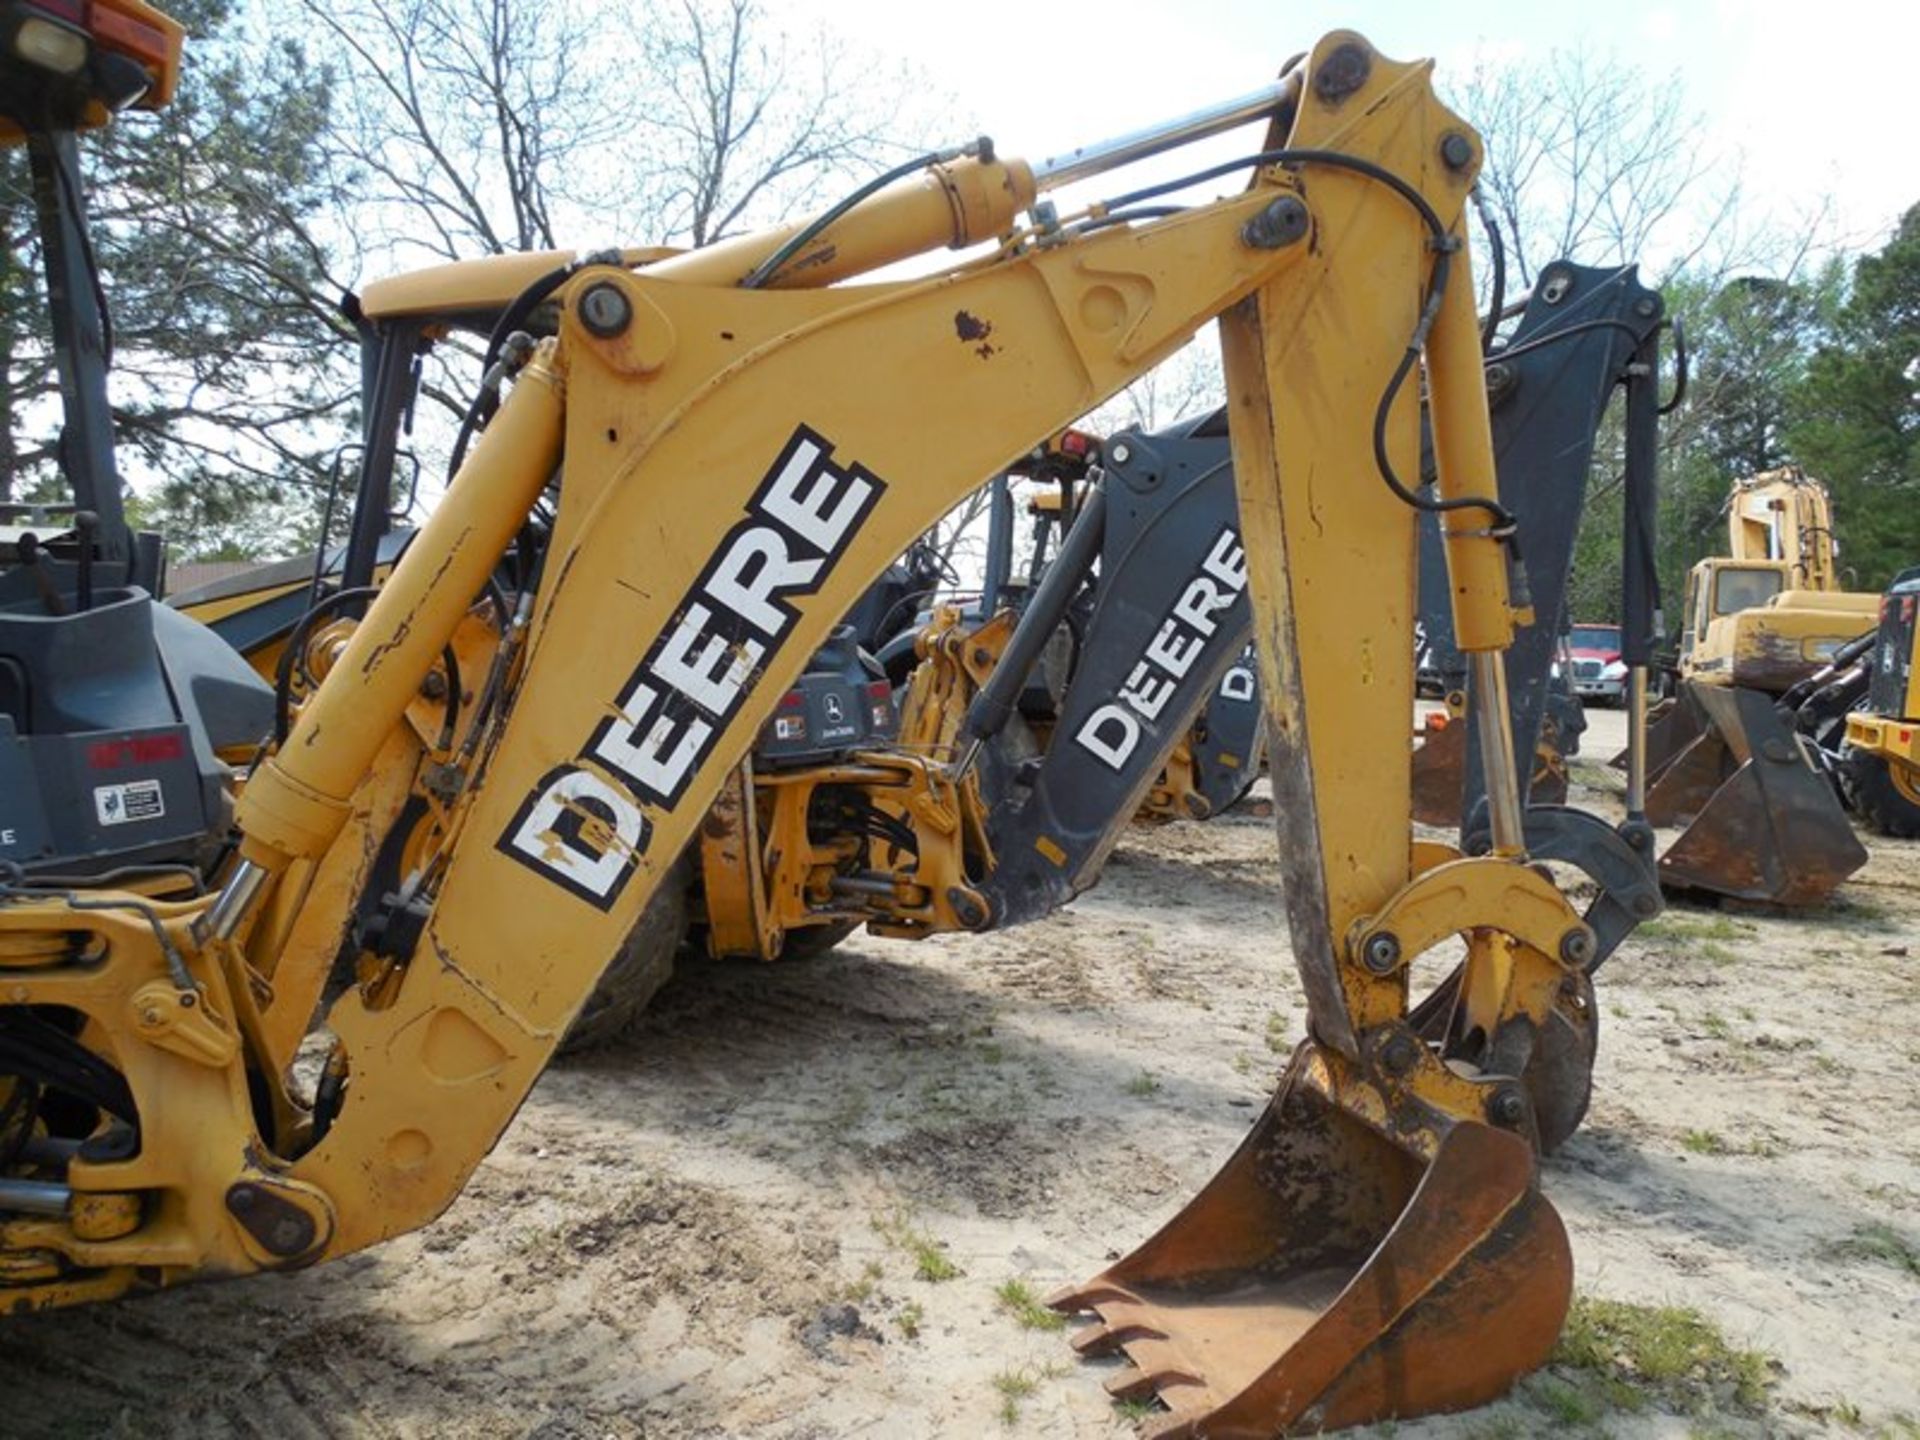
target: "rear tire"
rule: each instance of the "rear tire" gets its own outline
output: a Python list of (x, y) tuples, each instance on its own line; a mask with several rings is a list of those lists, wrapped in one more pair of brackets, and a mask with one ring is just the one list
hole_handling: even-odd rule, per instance
[(1837, 770), (1846, 802), (1874, 832), (1894, 838), (1920, 838), (1920, 804), (1905, 794), (1891, 771), (1890, 763), (1883, 757), (1849, 748), (1843, 754)]
[(686, 857), (671, 867), (561, 1043), (558, 1052), (564, 1056), (576, 1055), (604, 1046), (626, 1031), (673, 975), (675, 954), (686, 940), (689, 926), (690, 861)]

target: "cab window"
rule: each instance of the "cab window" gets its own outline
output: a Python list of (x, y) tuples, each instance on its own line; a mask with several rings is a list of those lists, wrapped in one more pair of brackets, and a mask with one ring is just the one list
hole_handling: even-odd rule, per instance
[(1726, 615), (1762, 605), (1781, 590), (1783, 577), (1777, 570), (1722, 569), (1716, 574), (1714, 590), (1714, 614)]

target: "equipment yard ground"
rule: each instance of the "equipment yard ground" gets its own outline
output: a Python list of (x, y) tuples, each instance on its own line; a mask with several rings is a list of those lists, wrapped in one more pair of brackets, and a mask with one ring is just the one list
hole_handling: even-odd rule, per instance
[[(1037, 1298), (1101, 1269), (1110, 1245), (1143, 1237), (1212, 1175), (1257, 1113), (1305, 1017), (1274, 877), (1271, 823), (1243, 811), (1210, 824), (1133, 831), (1097, 890), (1051, 920), (1006, 933), (905, 943), (856, 937), (828, 957), (793, 966), (710, 966), (681, 976), (622, 1045), (552, 1069), (462, 1197), (438, 1224), (369, 1253), (301, 1275), (198, 1286), (135, 1303), (10, 1320), (0, 1371), (7, 1434), (538, 1437), (1126, 1436), (1135, 1415), (1105, 1400), (1102, 1362), (1077, 1362)], [(1543, 1177), (1571, 1232), (1578, 1270), (1574, 1356), (1482, 1412), (1365, 1431), (1399, 1436), (1920, 1434), (1920, 955), (1920, 843), (1869, 839), (1873, 861), (1825, 912), (1793, 916), (1678, 906), (1637, 933), (1601, 974), (1602, 1044), (1591, 1117)], [(1619, 712), (1595, 712), (1575, 773), (1575, 802), (1617, 807), (1618, 778), (1601, 764), (1625, 732)]]

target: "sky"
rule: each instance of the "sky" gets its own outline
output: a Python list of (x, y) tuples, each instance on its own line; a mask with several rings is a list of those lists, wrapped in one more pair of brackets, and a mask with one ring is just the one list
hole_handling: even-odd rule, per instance
[(1654, 79), (1677, 76), (1688, 111), (1703, 115), (1700, 143), (1744, 166), (1745, 188), (1753, 203), (1783, 217), (1807, 216), (1830, 200), (1828, 244), (1848, 250), (1878, 248), (1906, 207), (1920, 200), (1920, 148), (1914, 143), (1912, 59), (1920, 50), (1920, 0), (1692, 0), (1688, 3), (1618, 0), (1602, 5), (1568, 5), (1546, 0), (1472, 0), (1450, 6), (1422, 0), (984, 0), (934, 5), (918, 0), (763, 0), (767, 10), (798, 25), (827, 24), (876, 54), (911, 60), (1007, 153), (1031, 159), (1150, 124), (1254, 88), (1329, 29), (1356, 28), (1390, 58), (1434, 57), (1443, 72), (1471, 67), (1476, 55), (1521, 62), (1560, 50), (1595, 50), (1639, 67)]

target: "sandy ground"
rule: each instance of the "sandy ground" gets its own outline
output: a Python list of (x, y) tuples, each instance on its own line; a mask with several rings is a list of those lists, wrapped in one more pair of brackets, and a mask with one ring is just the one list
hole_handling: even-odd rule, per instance
[[(706, 966), (680, 978), (624, 1044), (550, 1072), (465, 1196), (434, 1227), (363, 1256), (301, 1275), (204, 1286), (114, 1307), (10, 1322), (0, 1370), (0, 1433), (310, 1436), (1127, 1436), (1134, 1425), (1101, 1391), (1110, 1363), (1075, 1362), (1062, 1334), (1023, 1328), (995, 1294), (1011, 1278), (1043, 1294), (1145, 1236), (1216, 1170), (1255, 1117), (1304, 1020), (1274, 879), (1270, 823), (1238, 813), (1209, 824), (1135, 832), (1096, 892), (1052, 920), (1011, 934), (907, 944), (857, 938), (821, 961), (778, 967)], [(1678, 907), (1630, 943), (1600, 977), (1604, 1038), (1590, 1123), (1546, 1168), (1545, 1187), (1570, 1229), (1583, 1294), (1701, 1309), (1734, 1341), (1775, 1356), (1776, 1387), (1765, 1415), (1719, 1422), (1641, 1412), (1596, 1421), (1610, 1434), (1919, 1433), (1920, 1276), (1849, 1243), (1871, 1224), (1920, 1239), (1920, 1005), (1920, 846), (1875, 841), (1873, 862), (1828, 913), (1789, 918)], [(1400, 1437), (1550, 1434), (1560, 1422), (1525, 1396), (1465, 1417), (1398, 1425)], [(1597, 786), (1620, 717), (1600, 713), (1576, 779)], [(937, 1282), (916, 1274), (927, 1259), (959, 1271)]]

